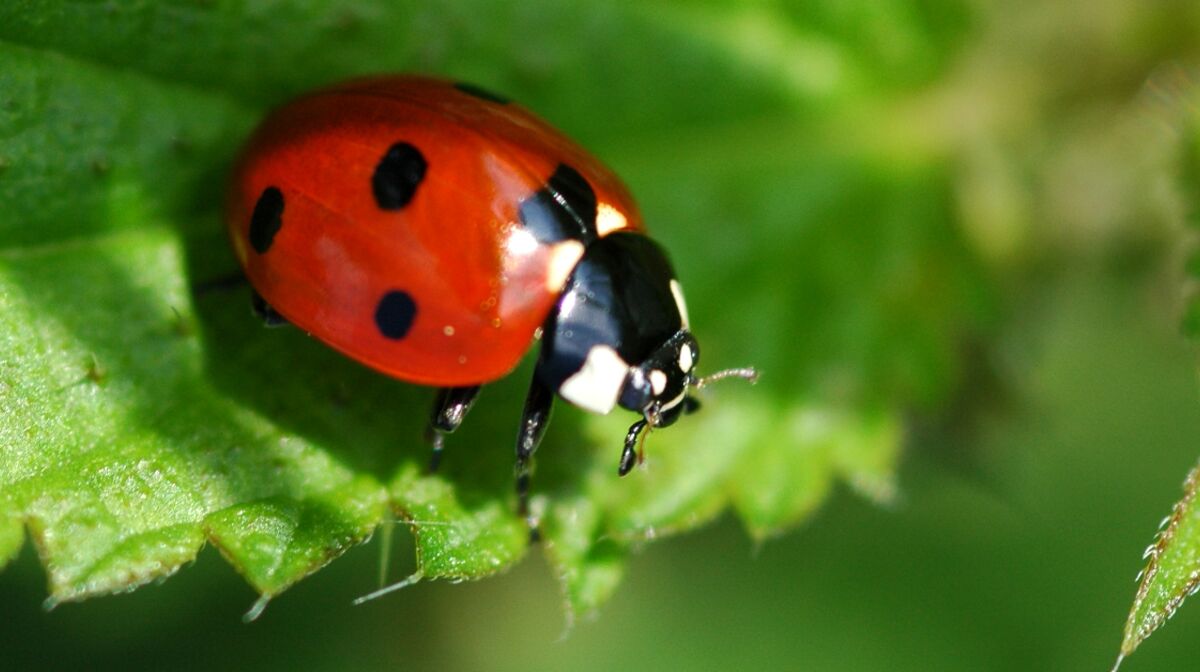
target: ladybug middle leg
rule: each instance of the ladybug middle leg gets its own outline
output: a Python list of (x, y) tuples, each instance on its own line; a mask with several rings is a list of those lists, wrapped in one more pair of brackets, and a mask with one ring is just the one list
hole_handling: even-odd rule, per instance
[(526, 518), (529, 513), (529, 497), (531, 470), (530, 461), (543, 436), (548, 425), (552, 408), (554, 395), (552, 390), (544, 384), (535, 371), (526, 400), (517, 437), (516, 448), (515, 486), (518, 499), (518, 514)]
[(439, 390), (432, 409), (427, 435), (432, 447), (428, 470), (429, 474), (436, 472), (440, 464), (444, 445), (444, 436), (458, 428), (477, 397), (481, 387), (477, 386), (443, 388)]

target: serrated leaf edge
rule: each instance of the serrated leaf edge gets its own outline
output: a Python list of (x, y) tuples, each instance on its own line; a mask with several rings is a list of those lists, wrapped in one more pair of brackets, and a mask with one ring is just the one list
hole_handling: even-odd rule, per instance
[(1122, 658), (1130, 654), (1154, 631), (1171, 618), (1186, 598), (1200, 589), (1200, 566), (1193, 569), (1183, 590), (1168, 600), (1163, 609), (1148, 613), (1142, 623), (1138, 626), (1138, 614), (1160, 569), (1159, 559), (1173, 540), (1180, 524), (1191, 508), (1200, 490), (1200, 464), (1191, 469), (1184, 482), (1184, 497), (1174, 504), (1171, 513), (1164, 521), (1152, 544), (1146, 548), (1144, 554), (1147, 564), (1140, 573), (1140, 583), (1125, 626), (1120, 654)]

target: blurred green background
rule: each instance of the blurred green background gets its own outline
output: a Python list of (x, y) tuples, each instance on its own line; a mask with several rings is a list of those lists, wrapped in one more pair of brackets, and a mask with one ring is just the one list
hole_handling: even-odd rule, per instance
[[(1195, 172), (1189, 173), (1200, 115), (1200, 6), (1193, 2), (1092, 1), (671, 2), (658, 4), (277, 2), (194, 1), (160, 3), (13, 3), (0, 11), (0, 42), (174, 80), (198, 90), (225, 86), (244, 107), (271, 104), (314, 82), (379, 69), (417, 69), (473, 79), (521, 99), (581, 139), (625, 176), (695, 294), (709, 299), (712, 353), (764, 364), (763, 398), (898, 409), (907, 422), (895, 498), (881, 506), (849, 491), (879, 495), (876, 485), (852, 482), (788, 535), (756, 544), (730, 515), (700, 531), (656, 542), (633, 556), (624, 582), (598, 616), (567, 627), (559, 587), (538, 553), (504, 576), (473, 584), (425, 583), (358, 608), (349, 601), (376, 586), (380, 535), (284, 594), (252, 625), (239, 618), (256, 597), (212, 549), (163, 585), (43, 612), (44, 576), (30, 547), (0, 577), (0, 669), (507, 669), (1106, 670), (1116, 655), (1142, 552), (1200, 452), (1200, 410), (1194, 353), (1181, 331)], [(1194, 668), (1200, 607), (1188, 607), (1123, 665), (1126, 671)], [(198, 59), (185, 40), (191, 28), (212, 38), (213, 60)], [(394, 577), (412, 553), (404, 534), (396, 534)], [(166, 187), (200, 203), (191, 181), (167, 177)], [(220, 166), (222, 150), (200, 147), (201, 159)]]

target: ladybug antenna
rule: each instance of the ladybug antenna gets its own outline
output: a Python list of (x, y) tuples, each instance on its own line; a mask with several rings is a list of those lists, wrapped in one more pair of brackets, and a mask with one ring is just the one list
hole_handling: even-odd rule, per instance
[(740, 378), (748, 381), (752, 384), (757, 382), (759, 374), (756, 368), (750, 367), (743, 367), (723, 370), (703, 377), (697, 378), (693, 377), (691, 384), (698, 389), (702, 388), (714, 382), (728, 378)]

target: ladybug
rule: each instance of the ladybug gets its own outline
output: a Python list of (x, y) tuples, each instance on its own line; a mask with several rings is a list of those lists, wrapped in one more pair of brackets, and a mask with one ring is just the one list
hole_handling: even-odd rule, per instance
[(530, 460), (546, 428), (555, 395), (587, 411), (605, 415), (619, 405), (642, 415), (628, 430), (617, 471), (624, 476), (636, 462), (638, 438), (646, 428), (665, 427), (699, 407), (689, 390), (723, 376), (755, 377), (753, 369), (734, 369), (699, 379), (694, 373), (701, 351), (690, 329), (683, 293), (665, 252), (648, 236), (634, 200), (616, 175), (570, 139), (524, 108), (476, 86), (417, 76), (389, 76), (348, 81), (302, 97), (274, 111), (253, 135), (235, 169), (226, 218), (233, 249), (253, 289), (255, 311), (270, 325), (290, 323), (365, 365), (398, 379), (439, 388), (430, 418), (431, 470), (437, 468), (446, 434), (458, 428), (484, 384), (509, 374), (538, 339), (542, 345), (519, 425), (516, 444), (518, 508), (527, 515)]

